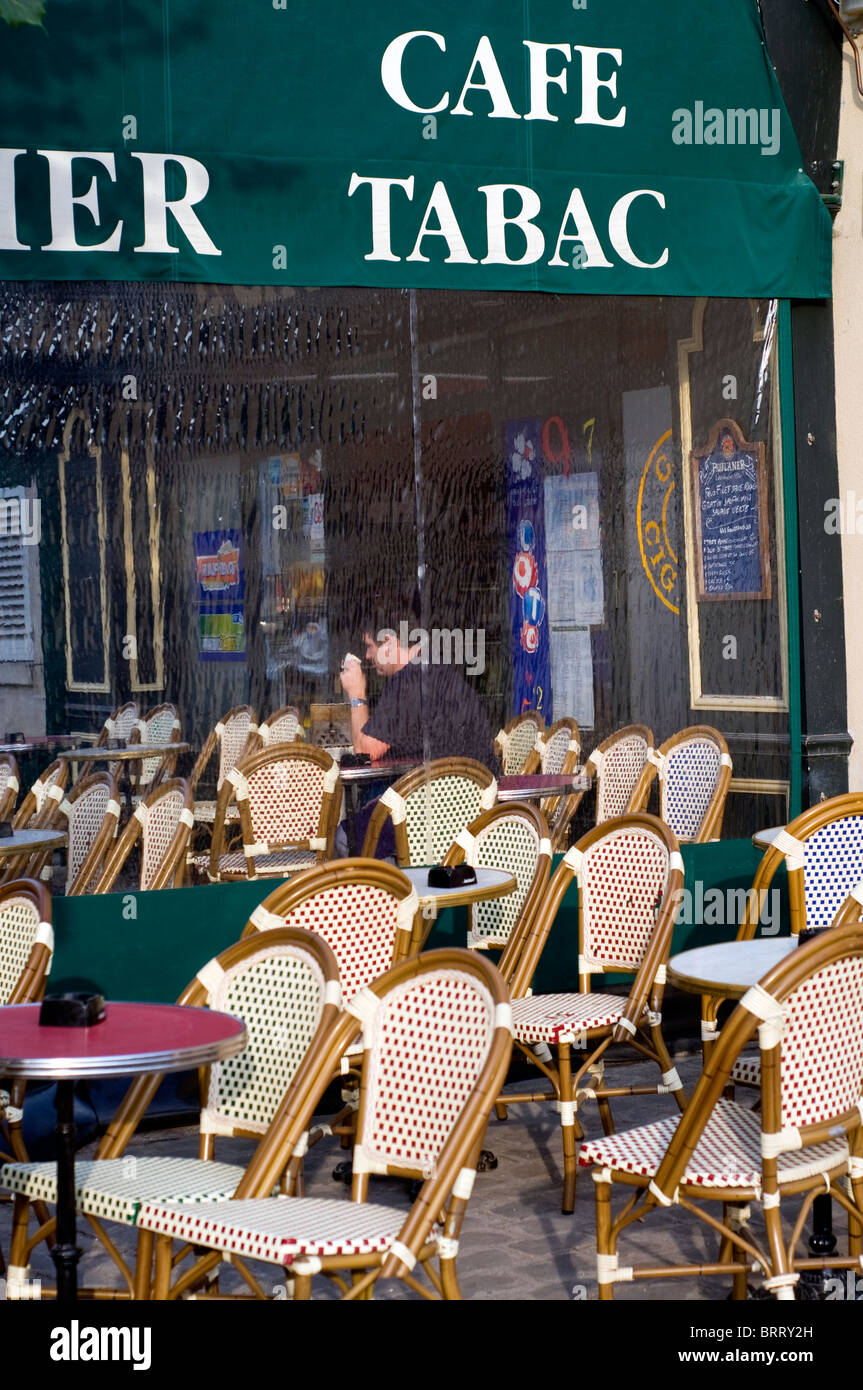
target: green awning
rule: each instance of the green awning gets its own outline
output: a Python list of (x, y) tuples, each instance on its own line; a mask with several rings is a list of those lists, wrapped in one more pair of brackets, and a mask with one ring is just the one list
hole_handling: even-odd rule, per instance
[(726, 0), (710, 7), (687, 0), (450, 0), (378, 0), (364, 7), (342, 0), (163, 0), (48, 0), (45, 30), (0, 28), (0, 277), (16, 280), (162, 280), (245, 284), (406, 286), (602, 294), (823, 297), (830, 294), (831, 224), (816, 189), (807, 176), (764, 42), (756, 0)]

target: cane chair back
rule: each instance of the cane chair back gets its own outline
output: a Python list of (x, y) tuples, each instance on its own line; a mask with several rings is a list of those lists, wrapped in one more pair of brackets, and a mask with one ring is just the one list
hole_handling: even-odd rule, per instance
[(24, 828), (31, 825), (43, 828), (55, 824), (58, 814), (58, 806), (63, 799), (69, 776), (69, 765), (67, 761), (54, 760), (40, 775), (32, 785), (13, 818), (13, 828)]
[[(333, 843), (340, 805), (338, 766), (326, 750), (305, 744), (292, 743), (263, 748), (243, 759), (227, 773), (219, 793), (214, 833), (209, 858), (203, 860), (211, 879), (246, 877), (284, 877), (332, 857)], [(227, 809), (234, 798), (239, 810), (243, 846), (241, 852), (223, 853)]]
[[(180, 742), (180, 722), (176, 705), (165, 703), (149, 709), (136, 723), (129, 741), (146, 745), (163, 745)], [(176, 765), (177, 755), (161, 754), (153, 757), (143, 757), (139, 763), (130, 764), (130, 779), (135, 795), (142, 795), (159, 783), (162, 779), (172, 776)]]
[(652, 781), (659, 776), (659, 813), (681, 842), (703, 843), (720, 838), (724, 807), (732, 774), (732, 763), (725, 740), (718, 731), (708, 726), (693, 726), (677, 733), (648, 755), (648, 760), (632, 799), (636, 810), (647, 807)]
[(412, 938), (420, 917), (419, 900), (411, 883), (398, 869), (379, 861), (356, 858), (336, 862), (301, 872), (288, 883), (276, 888), (252, 913), (242, 936), (288, 926), (296, 930), (312, 931), (328, 944), (337, 960), (343, 996), (346, 1000), (409, 954)]
[(580, 735), (577, 723), (574, 719), (566, 717), (558, 720), (538, 736), (533, 759), (528, 761), (526, 772), (540, 772), (544, 775), (556, 774), (572, 770), (578, 763), (581, 753)]
[[(512, 942), (505, 959), (513, 1001), (514, 1037), (524, 1054), (540, 1065), (553, 1086), (546, 1098), (556, 1100), (560, 1111), (564, 1156), (563, 1211), (573, 1211), (576, 1179), (575, 1141), (580, 1135), (576, 1115), (583, 1096), (597, 1099), (604, 1125), (611, 1125), (610, 1095), (673, 1093), (681, 1109), (686, 1100), (661, 1031), (661, 1007), (674, 922), (683, 887), (683, 865), (677, 841), (667, 825), (644, 813), (616, 818), (592, 830), (568, 851), (553, 877), (540, 908), (522, 934), (524, 940)], [(579, 936), (579, 994), (529, 995), (530, 984), (547, 937), (563, 898), (575, 880), (578, 886)], [(620, 1089), (603, 1085), (604, 1054), (611, 1043), (629, 1043), (656, 1063), (661, 1073), (661, 1083)], [(634, 973), (628, 997), (592, 991), (592, 976), (610, 971)], [(544, 1098), (536, 1093), (513, 1095), (508, 1092), (498, 1103), (500, 1113), (508, 1104)], [(588, 1055), (575, 1076), (572, 1072), (570, 1055), (573, 1045)], [(589, 1090), (580, 1090), (586, 1073), (593, 1075)], [(555, 1065), (550, 1048), (558, 1050)]]
[[(639, 781), (653, 746), (653, 733), (646, 726), (632, 725), (618, 731), (594, 749), (584, 764), (584, 774), (593, 781), (596, 791), (595, 824), (599, 825), (612, 818), (627, 814), (636, 809), (636, 793)], [(565, 851), (568, 846), (569, 828), (585, 794), (580, 790), (561, 798), (549, 820), (554, 851)]]
[[(348, 1268), (355, 1271), (347, 1299), (360, 1297), (378, 1277), (400, 1277), (423, 1293), (410, 1271), (439, 1255), (441, 1274), (433, 1282), (442, 1297), (459, 1297), (455, 1266), (458, 1237), (487, 1120), (489, 1101), (505, 1077), (511, 1045), (508, 998), (497, 971), (474, 953), (452, 950), (411, 957), (361, 991), (348, 1006), (326, 1041), (317, 1078), (293, 1089), (253, 1159), (231, 1202), (192, 1210), (151, 1202), (141, 1212), (140, 1225), (167, 1238), (187, 1239), (221, 1254), (241, 1255), (289, 1268), (295, 1298), (308, 1298), (313, 1274)], [(351, 1201), (294, 1196), (295, 1179), (284, 1200), (264, 1200), (284, 1167), (285, 1156), (304, 1148), (308, 1126), (323, 1088), (360, 1024), (363, 1040), (359, 1110), (353, 1159)], [(370, 1173), (422, 1179), (424, 1184), (409, 1214), (366, 1203)], [(179, 1278), (169, 1296), (178, 1297), (218, 1263), (218, 1255), (209, 1255)], [(171, 1265), (157, 1253), (156, 1298), (168, 1297)], [(434, 1226), (442, 1212), (443, 1228)]]
[(162, 889), (171, 885), (182, 886), (186, 848), (194, 821), (192, 811), (192, 794), (188, 783), (181, 779), (170, 779), (161, 784), (140, 801), (112, 850), (108, 854), (94, 891), (98, 893), (110, 892), (136, 843), (141, 842), (140, 869), (138, 886), (141, 891)]
[(544, 718), (536, 711), (529, 711), (510, 720), (499, 732), (495, 740), (495, 751), (499, 758), (504, 775), (518, 775), (526, 770), (526, 765), (533, 753), (540, 735), (545, 727)]
[(466, 758), (445, 758), (432, 761), (407, 773), (383, 793), (370, 819), (362, 853), (364, 857), (373, 857), (383, 824), (389, 816), (393, 823), (397, 862), (401, 867), (440, 863), (459, 833), (481, 813), (495, 805), (498, 783), (484, 765)]
[[(0, 1006), (36, 1002), (42, 997), (52, 962), (54, 939), (51, 923), (51, 898), (45, 887), (35, 880), (19, 879), (4, 884), (0, 889)], [(24, 1081), (15, 1081), (8, 1092), (0, 1086), (0, 1155), (7, 1151), (17, 1158), (26, 1160), (27, 1155), (21, 1133)]]
[[(245, 1021), (248, 1045), (242, 1054), (203, 1070), (198, 1159), (141, 1156), (130, 1162), (122, 1157), (162, 1080), (160, 1075), (138, 1077), (128, 1090), (92, 1161), (76, 1163), (77, 1207), (99, 1230), (103, 1220), (135, 1226), (143, 1201), (155, 1198), (198, 1205), (230, 1198), (245, 1174), (242, 1166), (214, 1161), (215, 1141), (234, 1137), (261, 1138), (277, 1114), (287, 1089), (302, 1080), (307, 1068), (316, 1075), (317, 1057), (338, 1016), (341, 1000), (336, 961), (326, 944), (309, 932), (282, 929), (238, 942), (203, 967), (178, 1000), (180, 1004), (229, 1012)], [(18, 1204), (11, 1256), (19, 1278), (26, 1280), (31, 1251), (39, 1235), (27, 1240), (26, 1202), (31, 1201), (57, 1202), (55, 1164), (18, 1162), (0, 1169), (0, 1182), (16, 1194)], [(148, 1266), (140, 1259), (134, 1289), (129, 1271), (111, 1243), (103, 1240), (126, 1278), (132, 1297), (148, 1296)], [(111, 1290), (89, 1290), (92, 1296), (118, 1296)]]
[(67, 797), (58, 805), (62, 823), (65, 818), (68, 841), (65, 892), (67, 896), (81, 895), (92, 891), (104, 857), (117, 831), (120, 813), (116, 784), (108, 772), (94, 772), (79, 780)]
[(486, 811), (457, 836), (443, 862), (448, 866), (465, 862), (475, 868), (495, 868), (514, 874), (518, 884), (516, 891), (502, 898), (470, 905), (467, 945), (470, 949), (504, 949), (519, 923), (533, 916), (548, 883), (551, 865), (551, 845), (546, 821), (541, 811), (527, 804), (497, 805)]
[(0, 820), (6, 820), (11, 818), (17, 799), (19, 788), (18, 768), (16, 760), (11, 754), (0, 754)]
[(134, 702), (128, 702), (117, 707), (104, 723), (95, 742), (95, 746), (104, 747), (110, 739), (114, 739), (127, 744), (139, 719), (140, 712), (138, 705)]
[(288, 706), (282, 708), (262, 722), (258, 730), (262, 746), (305, 740), (301, 716), (297, 708)]
[[(746, 993), (722, 1031), (720, 1041), (708, 1059), (689, 1106), (678, 1122), (663, 1120), (583, 1145), (580, 1163), (596, 1166), (600, 1296), (608, 1299), (617, 1280), (694, 1273), (694, 1266), (619, 1270), (616, 1252), (617, 1233), (632, 1221), (642, 1219), (653, 1209), (681, 1202), (723, 1238), (719, 1262), (698, 1268), (698, 1274), (734, 1275), (736, 1297), (746, 1298), (746, 1279), (754, 1254), (766, 1290), (781, 1300), (793, 1300), (801, 1266), (814, 1267), (810, 1256), (800, 1261), (794, 1253), (815, 1196), (827, 1192), (849, 1212), (852, 1264), (859, 1260), (863, 1214), (863, 1175), (860, 1096), (863, 1085), (863, 927), (853, 923), (828, 931), (791, 954)], [(723, 1097), (738, 1054), (758, 1034), (763, 1095), (760, 1114)], [(607, 1216), (610, 1185), (614, 1180), (643, 1189), (613, 1226)], [(745, 1226), (751, 1202), (762, 1204), (769, 1241), (756, 1247)], [(804, 1196), (789, 1243), (782, 1232), (781, 1207), (785, 1195)], [(727, 1203), (721, 1220), (698, 1205), (704, 1200)], [(842, 1180), (850, 1174), (849, 1192)], [(827, 1252), (821, 1267), (832, 1261)]]
[[(258, 729), (255, 711), (250, 705), (233, 707), (215, 726), (207, 738), (194, 766), (189, 780), (193, 793), (197, 792), (198, 785), (213, 756), (214, 752), (218, 751), (218, 762), (216, 788), (217, 797), (226, 775), (241, 758), (254, 751), (257, 744)], [(216, 800), (201, 801), (195, 799), (195, 820), (211, 823), (215, 818)]]

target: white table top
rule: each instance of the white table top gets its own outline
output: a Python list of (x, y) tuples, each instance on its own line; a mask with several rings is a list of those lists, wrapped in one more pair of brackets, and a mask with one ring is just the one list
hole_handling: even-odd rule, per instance
[(434, 902), (441, 907), (454, 906), (505, 896), (517, 888), (517, 878), (507, 871), (480, 867), (476, 868), (477, 883), (454, 886), (429, 887), (428, 880), (429, 867), (407, 867), (401, 870), (410, 880), (416, 891), (422, 905)]
[(787, 827), (783, 825), (781, 826), (769, 827), (754, 833), (752, 836), (752, 843), (757, 847), (767, 849), (771, 847), (779, 836)]
[(798, 947), (797, 937), (762, 937), (744, 941), (723, 942), (686, 951), (671, 958), (668, 967), (668, 982), (686, 991), (702, 994), (716, 993), (722, 997), (739, 998), (771, 969)]
[(65, 831), (45, 829), (23, 829), (13, 830), (11, 837), (0, 838), (0, 858), (32, 850), (60, 848), (67, 843), (67, 835)]

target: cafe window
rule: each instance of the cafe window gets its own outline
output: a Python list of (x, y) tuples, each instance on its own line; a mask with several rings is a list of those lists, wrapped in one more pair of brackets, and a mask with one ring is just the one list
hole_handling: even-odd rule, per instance
[(455, 664), (481, 698), (492, 735), (522, 709), (577, 719), (584, 753), (629, 722), (649, 725), (657, 744), (688, 724), (711, 724), (726, 736), (735, 762), (725, 834), (786, 818), (790, 757), (783, 472), (777, 376), (777, 305), (771, 301), (474, 292), (160, 285), (4, 285), (5, 384), (27, 377), (22, 406), (5, 426), (6, 456), (35, 466), (45, 522), (40, 548), (48, 726), (98, 727), (110, 709), (129, 698), (173, 701), (182, 712), (183, 736), (198, 747), (225, 710), (248, 701), (262, 717), (283, 705), (297, 705), (310, 736), (346, 734), (338, 668), (346, 651), (357, 652), (367, 614), (383, 608), (427, 638), (432, 657)]

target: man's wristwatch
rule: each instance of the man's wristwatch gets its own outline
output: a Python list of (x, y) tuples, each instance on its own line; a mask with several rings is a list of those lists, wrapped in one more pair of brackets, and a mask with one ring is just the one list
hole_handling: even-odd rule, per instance
[(368, 706), (368, 700), (364, 698), (352, 698), (350, 701), (350, 707), (353, 708), (361, 706)]

